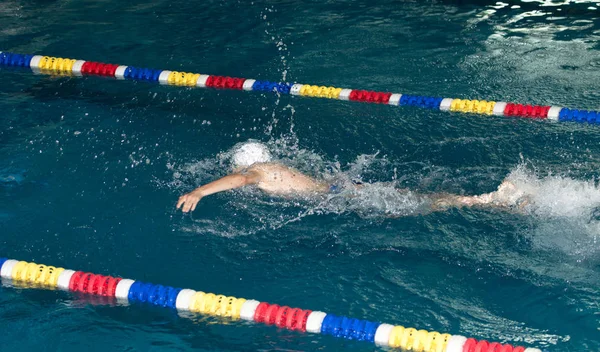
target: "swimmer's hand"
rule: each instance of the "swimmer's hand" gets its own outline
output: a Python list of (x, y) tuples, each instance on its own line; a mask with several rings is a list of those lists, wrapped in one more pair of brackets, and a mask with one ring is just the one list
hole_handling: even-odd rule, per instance
[(177, 204), (177, 209), (182, 208), (183, 212), (195, 211), (196, 206), (203, 197), (216, 193), (258, 183), (260, 180), (260, 174), (255, 171), (248, 170), (243, 174), (236, 173), (228, 175), (210, 183), (197, 188), (195, 190), (180, 197)]
[(184, 213), (195, 210), (197, 205), (203, 197), (202, 190), (197, 189), (189, 193), (182, 195), (179, 199), (177, 205), (177, 209), (181, 208)]

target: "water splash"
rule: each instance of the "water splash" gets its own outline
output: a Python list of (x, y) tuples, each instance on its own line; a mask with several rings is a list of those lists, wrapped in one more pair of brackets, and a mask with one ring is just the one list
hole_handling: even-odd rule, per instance
[[(265, 229), (276, 229), (310, 216), (329, 214), (354, 214), (364, 218), (373, 219), (393, 218), (431, 213), (431, 201), (429, 196), (404, 188), (402, 182), (394, 178), (390, 180), (378, 180), (376, 176), (396, 167), (388, 158), (377, 153), (358, 155), (354, 161), (343, 166), (336, 160), (330, 161), (315, 152), (301, 147), (295, 135), (291, 134), (278, 139), (272, 139), (266, 143), (273, 155), (275, 161), (297, 169), (304, 173), (337, 187), (339, 192), (318, 196), (292, 198), (272, 197), (252, 188), (235, 190), (234, 194), (215, 196), (226, 200), (223, 211), (235, 213), (236, 217), (218, 217), (209, 221), (197, 215), (195, 224), (186, 231), (220, 234), (230, 236), (245, 233), (253, 233)], [(600, 225), (598, 209), (600, 205), (600, 189), (595, 181), (583, 181), (556, 175), (541, 177), (523, 162), (506, 177), (506, 181), (512, 182), (528, 201), (524, 208), (519, 210), (530, 225), (525, 236), (531, 238), (534, 244), (541, 248), (557, 250), (584, 257), (597, 253), (597, 237), (600, 232)], [(231, 149), (220, 153), (215, 157), (171, 167), (174, 176), (165, 185), (182, 193), (229, 173)], [(516, 209), (502, 209), (509, 212)]]
[[(294, 133), (278, 139), (273, 139), (265, 143), (269, 148), (275, 161), (291, 167), (338, 188), (338, 192), (317, 196), (287, 198), (283, 197), (272, 197), (256, 189), (250, 188), (239, 189), (228, 195), (222, 211), (235, 214), (235, 217), (220, 217), (210, 220), (195, 215), (194, 226), (186, 226), (185, 231), (220, 234), (228, 237), (243, 233), (254, 233), (263, 229), (276, 229), (309, 216), (328, 214), (356, 214), (364, 218), (380, 218), (408, 216), (425, 212), (430, 206), (426, 198), (408, 190), (399, 188), (396, 180), (385, 182), (369, 182), (380, 169), (390, 169), (390, 161), (377, 153), (360, 155), (350, 164), (343, 166), (335, 160), (329, 161), (313, 151), (300, 147)], [(172, 180), (158, 184), (182, 193), (223, 176), (231, 170), (229, 161), (234, 147), (213, 157), (180, 165), (169, 164), (168, 168), (173, 172)]]
[(595, 180), (584, 181), (556, 175), (551, 175), (544, 177), (538, 177), (534, 170), (528, 169), (526, 164), (520, 164), (507, 176), (506, 180), (512, 182), (520, 191), (524, 192), (526, 197), (530, 200), (531, 204), (527, 206), (527, 210), (532, 214), (542, 217), (586, 219), (591, 220), (595, 215), (600, 205), (600, 189)]
[[(278, 10), (274, 6), (270, 6), (263, 9), (260, 13), (260, 18), (265, 24), (264, 32), (266, 36), (275, 46), (277, 48), (279, 65), (272, 67), (276, 67), (277, 72), (281, 74), (281, 82), (286, 82), (288, 73), (290, 69), (289, 61), (290, 55), (288, 48), (283, 36), (277, 33), (277, 29), (273, 27), (270, 17), (275, 16)], [(280, 120), (278, 116), (279, 107), (281, 100), (281, 94), (276, 91), (276, 99), (272, 106), (265, 106), (261, 109), (265, 110), (272, 109), (271, 114), (271, 120), (264, 129), (265, 134), (271, 136), (277, 127)], [(293, 132), (293, 128), (294, 124), (293, 119), (295, 111), (291, 105), (288, 105), (281, 110), (282, 114), (289, 110), (291, 114), (289, 118), (290, 124), (290, 132)], [(286, 118), (284, 121), (288, 121)]]
[(540, 177), (525, 164), (521, 164), (512, 171), (506, 179), (516, 185), (518, 189), (524, 193), (529, 202), (524, 209), (526, 215), (530, 216), (531, 225), (527, 236), (531, 238), (532, 244), (537, 248), (569, 256), (579, 263), (586, 261), (597, 262), (600, 258), (600, 245), (599, 241), (600, 227), (600, 188), (596, 180), (578, 180), (563, 176), (551, 175)]

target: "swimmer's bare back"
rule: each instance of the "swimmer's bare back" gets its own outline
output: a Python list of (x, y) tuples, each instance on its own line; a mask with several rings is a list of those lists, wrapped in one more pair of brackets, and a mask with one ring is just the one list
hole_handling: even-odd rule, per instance
[(220, 179), (199, 187), (193, 191), (180, 197), (177, 204), (177, 209), (181, 208), (183, 212), (193, 211), (200, 200), (205, 196), (224, 191), (238, 188), (253, 185), (265, 192), (270, 194), (282, 196), (303, 195), (322, 193), (326, 193), (329, 189), (329, 185), (320, 182), (304, 174), (299, 171), (280, 164), (272, 163), (259, 163), (243, 169), (237, 170), (232, 174), (226, 176)]
[(313, 178), (306, 175), (297, 170), (280, 164), (272, 163), (263, 163), (254, 165), (242, 172), (253, 173), (258, 175), (256, 186), (260, 189), (268, 193), (278, 195), (298, 195), (314, 193), (324, 193), (328, 191), (329, 186), (323, 183), (319, 182)]

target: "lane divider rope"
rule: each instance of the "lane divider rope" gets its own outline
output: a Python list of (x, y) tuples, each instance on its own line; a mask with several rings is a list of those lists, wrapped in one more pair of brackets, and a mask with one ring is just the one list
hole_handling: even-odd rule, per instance
[(460, 336), (422, 330), (339, 316), (318, 311), (306, 310), (240, 298), (166, 286), (72, 270), (11, 259), (0, 258), (0, 276), (5, 280), (12, 280), (18, 283), (26, 283), (38, 288), (56, 289), (114, 298), (123, 303), (136, 302), (212, 316), (228, 317), (234, 320), (243, 320), (277, 326), (279, 328), (295, 331), (325, 334), (352, 340), (372, 342), (379, 346), (426, 352), (542, 352), (537, 348), (514, 347), (509, 344), (502, 344)]
[(143, 68), (37, 55), (25, 55), (6, 52), (0, 52), (0, 66), (29, 67), (36, 73), (46, 74), (82, 76), (86, 75), (112, 77), (120, 79), (157, 82), (161, 84), (191, 87), (207, 87), (221, 89), (273, 92), (308, 97), (314, 97), (401, 106), (410, 106), (445, 111), (484, 115), (490, 115), (580, 122), (600, 124), (600, 112), (551, 106), (526, 105), (504, 102), (419, 96), (395, 93), (367, 91), (295, 83), (295, 84), (239, 78)]

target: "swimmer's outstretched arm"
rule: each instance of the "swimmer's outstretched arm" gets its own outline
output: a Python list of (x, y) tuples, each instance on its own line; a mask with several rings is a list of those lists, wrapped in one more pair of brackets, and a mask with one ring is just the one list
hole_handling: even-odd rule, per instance
[(238, 188), (249, 185), (257, 184), (260, 180), (260, 174), (253, 171), (248, 171), (248, 172), (232, 174), (197, 188), (191, 192), (185, 194), (180, 197), (177, 203), (177, 209), (181, 208), (183, 212), (195, 211), (196, 206), (203, 197), (216, 193), (224, 191)]

